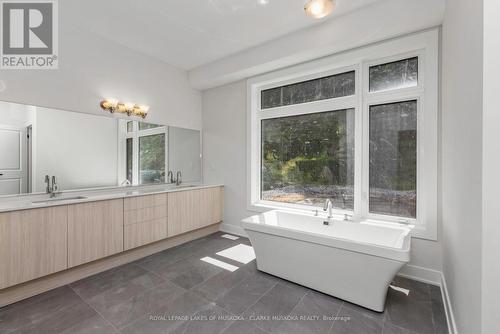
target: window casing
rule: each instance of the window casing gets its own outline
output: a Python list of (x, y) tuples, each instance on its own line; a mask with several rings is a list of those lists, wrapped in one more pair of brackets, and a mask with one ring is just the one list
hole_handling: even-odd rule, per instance
[[(274, 176), (282, 168), (294, 169), (293, 177), (303, 182), (321, 166), (310, 161), (326, 158), (316, 144), (316, 157), (304, 160), (302, 156), (310, 154), (306, 148), (307, 140), (296, 141), (305, 147), (300, 157), (287, 153), (279, 164), (285, 145), (293, 145), (294, 137), (276, 140), (278, 130), (293, 132), (293, 122), (281, 121), (295, 119), (314, 131), (314, 127), (305, 121), (319, 115), (345, 110), (351, 110), (354, 133), (352, 194), (344, 190), (334, 201), (337, 213), (352, 213), (356, 220), (373, 220), (414, 225), (413, 236), (436, 240), (437, 234), (437, 126), (438, 104), (438, 30), (436, 29), (369, 46), (253, 78), (248, 81), (248, 160), (250, 164), (248, 171), (248, 209), (255, 211), (263, 211), (273, 208), (308, 210), (320, 209), (323, 201), (322, 196), (297, 195), (288, 197), (278, 191), (269, 192), (269, 175), (265, 174), (266, 163), (276, 164), (270, 179), (281, 183), (280, 175)], [(352, 95), (328, 98), (306, 99), (294, 104), (273, 102), (265, 104), (262, 92), (274, 91), (276, 98), (280, 87), (299, 86), (303, 83), (353, 72), (354, 84)], [(338, 184), (338, 176), (331, 175), (336, 168), (325, 168), (331, 182)], [(393, 80), (384, 81), (383, 73)], [(312, 169), (307, 173), (303, 173), (306, 168)], [(310, 91), (306, 96), (314, 96)]]

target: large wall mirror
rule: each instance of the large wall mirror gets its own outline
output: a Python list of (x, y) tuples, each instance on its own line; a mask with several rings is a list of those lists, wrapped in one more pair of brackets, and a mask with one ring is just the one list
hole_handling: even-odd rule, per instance
[[(101, 116), (5, 102), (0, 101), (0, 196), (46, 192), (45, 175), (56, 176), (59, 190), (70, 190), (109, 187), (124, 185), (138, 185), (170, 183), (180, 171), (183, 183), (201, 182), (201, 131), (148, 123), (136, 118), (120, 119), (105, 115)], [(171, 170), (173, 177), (168, 176)]]

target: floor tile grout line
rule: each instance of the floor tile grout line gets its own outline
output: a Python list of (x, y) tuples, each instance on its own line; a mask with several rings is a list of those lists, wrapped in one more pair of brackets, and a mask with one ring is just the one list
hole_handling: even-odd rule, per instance
[[(431, 316), (434, 332), (436, 332), (436, 321), (434, 311), (434, 305), (435, 303), (432, 296), (432, 293), (430, 285), (428, 285), (429, 292), (430, 296), (431, 308)], [(441, 294), (441, 289), (440, 292)]]
[[(144, 268), (137, 264), (132, 263), (132, 265), (142, 269), (146, 271), (146, 272), (154, 275), (158, 278), (162, 279), (163, 280), (168, 280), (167, 278), (153, 271), (147, 270), (149, 269)], [(156, 287), (156, 286), (155, 286), (150, 289), (146, 290), (148, 291)], [(142, 276), (144, 274), (137, 276), (138, 277)], [(158, 286), (163, 284), (161, 284), (157, 285)], [(134, 277), (132, 280), (135, 279)], [(125, 281), (124, 283), (126, 283)]]
[[(167, 281), (177, 287), (183, 290), (182, 291), (176, 298), (177, 298), (183, 294), (187, 293), (191, 293), (201, 298), (209, 303), (213, 303), (216, 305), (215, 306), (219, 307), (225, 311), (226, 311), (232, 315), (234, 315), (232, 313), (224, 309), (210, 300), (204, 296), (190, 289), (186, 289), (180, 286), (174, 282), (167, 278), (160, 276), (163, 280)], [(143, 314), (135, 319), (120, 327), (121, 329), (125, 328), (129, 326), (143, 317), (147, 315), (148, 314)], [(157, 287), (153, 287), (153, 288), (147, 290), (142, 293), (144, 293), (148, 292)], [(191, 316), (199, 312), (199, 310), (196, 310)], [(154, 313), (155, 310), (150, 311)], [(134, 298), (133, 296), (131, 299)], [(127, 301), (130, 300), (129, 298)]]
[(335, 317), (336, 317), (330, 326), (328, 333), (332, 333), (333, 327), (335, 323), (336, 322), (339, 315), (345, 303), (345, 301), (342, 301), (340, 306), (337, 312)]
[[(150, 272), (150, 271), (145, 268), (143, 268), (138, 265), (134, 263), (135, 261), (131, 262), (130, 262), (119, 265), (100, 272), (95, 273), (91, 275), (77, 280), (73, 282), (67, 284), (67, 286), (72, 287), (76, 285), (75, 283), (86, 280), (90, 280), (92, 281), (95, 279), (99, 280), (106, 279), (107, 279), (107, 277), (103, 277), (97, 278), (95, 277), (97, 276), (105, 274), (107, 275), (120, 270), (120, 268), (127, 266), (132, 266), (137, 267), (148, 272)], [(144, 273), (141, 274), (130, 279), (128, 281), (132, 280), (140, 276), (146, 274)], [(122, 284), (127, 282), (123, 282), (119, 284)], [(155, 274), (156, 273), (152, 272), (151, 273)]]
[[(167, 281), (184, 290), (187, 290), (181, 287), (180, 287), (166, 278), (164, 278), (156, 273), (147, 271), (147, 273), (152, 274), (161, 279), (163, 282), (159, 284), (153, 286), (139, 293), (124, 300), (116, 305), (127, 302), (135, 298), (140, 295), (142, 295), (153, 290), (166, 283)], [(145, 274), (145, 273), (140, 275), (126, 281), (122, 282), (111, 288), (100, 292), (96, 295), (91, 298), (89, 298), (89, 300), (103, 294), (104, 293), (113, 288), (117, 288), (121, 287), (125, 285), (131, 281)], [(83, 296), (80, 295), (74, 288), (69, 285), (67, 286), (72, 290), (83, 300), (90, 306), (94, 309), (96, 309), (90, 305)], [(132, 264), (133, 265), (139, 267), (138, 265)]]
[(377, 317), (371, 314), (364, 312), (362, 311), (364, 310), (359, 310), (352, 308), (345, 304), (350, 304), (371, 312), (375, 312), (383, 315), (384, 316), (379, 319), (383, 322), (388, 321), (387, 319), (388, 311), (387, 312), (388, 303), (384, 308), (384, 312), (377, 312), (370, 309), (357, 304), (351, 303), (348, 301), (343, 300), (343, 308), (346, 309), (350, 309), (350, 310), (358, 313), (362, 313), (372, 319), (377, 319)]
[[(236, 316), (237, 317), (238, 315), (232, 313), (216, 303), (217, 302), (213, 301), (202, 295), (196, 291), (186, 290), (198, 296), (211, 304), (214, 304), (215, 307), (219, 308), (227, 313), (232, 316)], [(221, 333), (228, 329), (235, 321), (239, 321), (237, 320), (232, 320), (228, 326), (223, 329)], [(199, 312), (200, 311), (196, 311), (193, 315)], [(185, 329), (183, 333), (187, 330)]]
[[(173, 266), (177, 264), (182, 261), (201, 260), (197, 258), (201, 256), (203, 257), (203, 255), (196, 254), (192, 254), (178, 259), (174, 262), (172, 263), (167, 265), (167, 267)], [(134, 263), (137, 261), (130, 263), (145, 270), (156, 274), (159, 275), (159, 274), (151, 269), (148, 268), (138, 263)], [(204, 254), (204, 256), (210, 256), (210, 255), (215, 252), (208, 251), (209, 255)], [(178, 274), (182, 274), (189, 271), (190, 269), (187, 270)], [(163, 276), (160, 275), (162, 278)], [(219, 251), (214, 251), (217, 252)], [(137, 260), (138, 261), (141, 259)]]
[[(290, 311), (286, 316), (288, 316), (293, 313), (293, 312), (300, 304), (303, 300), (308, 294), (308, 292), (306, 292), (300, 299), (297, 303)], [(276, 328), (278, 328), (283, 324), (281, 324)]]
[[(280, 283), (277, 281), (267, 290), (252, 304), (244, 310), (241, 314), (242, 315), (247, 311), (253, 307), (255, 305), (269, 292)], [(263, 330), (268, 333), (271, 333), (257, 324), (254, 324), (254, 326), (259, 328), (259, 329)]]
[(87, 305), (93, 310), (107, 323), (115, 330), (117, 334), (118, 334), (122, 333), (120, 331), (115, 325), (102, 315), (100, 311), (99, 311), (95, 308), (89, 303), (76, 291), (71, 287), (70, 287), (75, 294)]
[[(225, 269), (222, 269), (222, 271), (217, 272), (207, 277), (206, 279), (199, 283), (195, 285), (188, 289), (186, 290), (190, 291), (194, 291), (193, 289), (198, 287), (203, 284), (210, 279), (221, 273), (225, 272), (223, 270)], [(239, 267), (238, 269), (240, 269)]]
[[(161, 275), (137, 263), (132, 263), (132, 265), (134, 265), (138, 267), (154, 274), (158, 276), (164, 280), (168, 281), (176, 286), (181, 288), (187, 291), (194, 291), (193, 289), (203, 284), (210, 279), (224, 271), (221, 271), (217, 272), (212, 275), (211, 275), (201, 282), (188, 289), (186, 289), (183, 287), (177, 284), (169, 278)], [(174, 265), (180, 261), (184, 261), (189, 258), (192, 257), (193, 259), (198, 257), (198, 255), (191, 255), (177, 261), (167, 266), (169, 266)], [(189, 269), (185, 271), (178, 274), (180, 274), (186, 273), (193, 269)], [(242, 270), (244, 266), (237, 268)]]
[[(144, 294), (148, 293), (153, 290), (168, 282), (181, 289), (182, 291), (178, 294), (180, 295), (189, 291), (189, 290), (186, 289), (178, 285), (167, 278), (164, 278), (157, 274), (153, 272), (149, 272), (154, 274), (163, 280), (164, 282), (158, 285), (152, 287), (143, 291), (142, 292), (131, 297), (125, 300), (121, 301), (118, 305), (123, 303), (128, 302), (137, 297)], [(120, 328), (124, 328), (131, 324), (142, 317), (147, 314), (143, 314), (143, 315), (137, 317), (127, 323), (120, 326)], [(99, 313), (99, 315), (109, 322), (100, 312), (87, 302), (86, 302), (89, 306), (93, 308), (95, 311)], [(127, 282), (124, 282), (118, 285), (119, 287)], [(117, 327), (112, 324), (114, 328), (115, 328), (119, 330), (118, 327)], [(84, 298), (80, 296), (79, 296), (82, 300)], [(78, 294), (76, 291), (74, 292)], [(121, 333), (120, 331), (117, 333)], [(105, 291), (101, 292), (104, 293)]]
[[(229, 313), (230, 315), (235, 316), (237, 317), (238, 315), (233, 313), (217, 303), (216, 301), (213, 301), (207, 297), (203, 295), (200, 292), (190, 289), (186, 291), (189, 291), (199, 296), (205, 300), (211, 303), (214, 303), (214, 305)], [(231, 288), (230, 290), (226, 292), (226, 293), (232, 290)], [(197, 286), (193, 287), (194, 288)]]
[[(254, 303), (249, 306), (242, 312), (241, 311), (241, 316), (244, 313), (259, 302), (262, 298), (278, 284), (278, 282), (274, 282), (274, 284), (261, 295)], [(233, 287), (230, 291), (234, 289), (237, 287)]]

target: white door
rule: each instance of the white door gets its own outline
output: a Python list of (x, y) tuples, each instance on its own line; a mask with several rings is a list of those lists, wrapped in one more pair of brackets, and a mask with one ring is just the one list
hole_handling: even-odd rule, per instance
[(26, 171), (26, 149), (27, 145), (26, 136), (26, 129), (9, 126), (0, 125), (0, 196), (5, 195), (13, 195), (27, 192)]

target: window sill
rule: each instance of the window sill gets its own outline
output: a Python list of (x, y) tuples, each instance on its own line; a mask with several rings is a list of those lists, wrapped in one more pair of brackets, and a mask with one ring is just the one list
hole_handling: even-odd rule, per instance
[[(293, 211), (301, 213), (309, 213), (317, 211), (322, 212), (324, 207), (320, 206), (315, 206), (296, 204), (281, 203), (264, 201), (253, 203), (248, 205), (247, 208), (249, 211), (258, 212), (260, 213), (272, 210), (280, 210)], [(337, 215), (341, 215), (348, 214), (352, 215), (354, 210), (346, 210), (334, 208), (333, 213)]]

